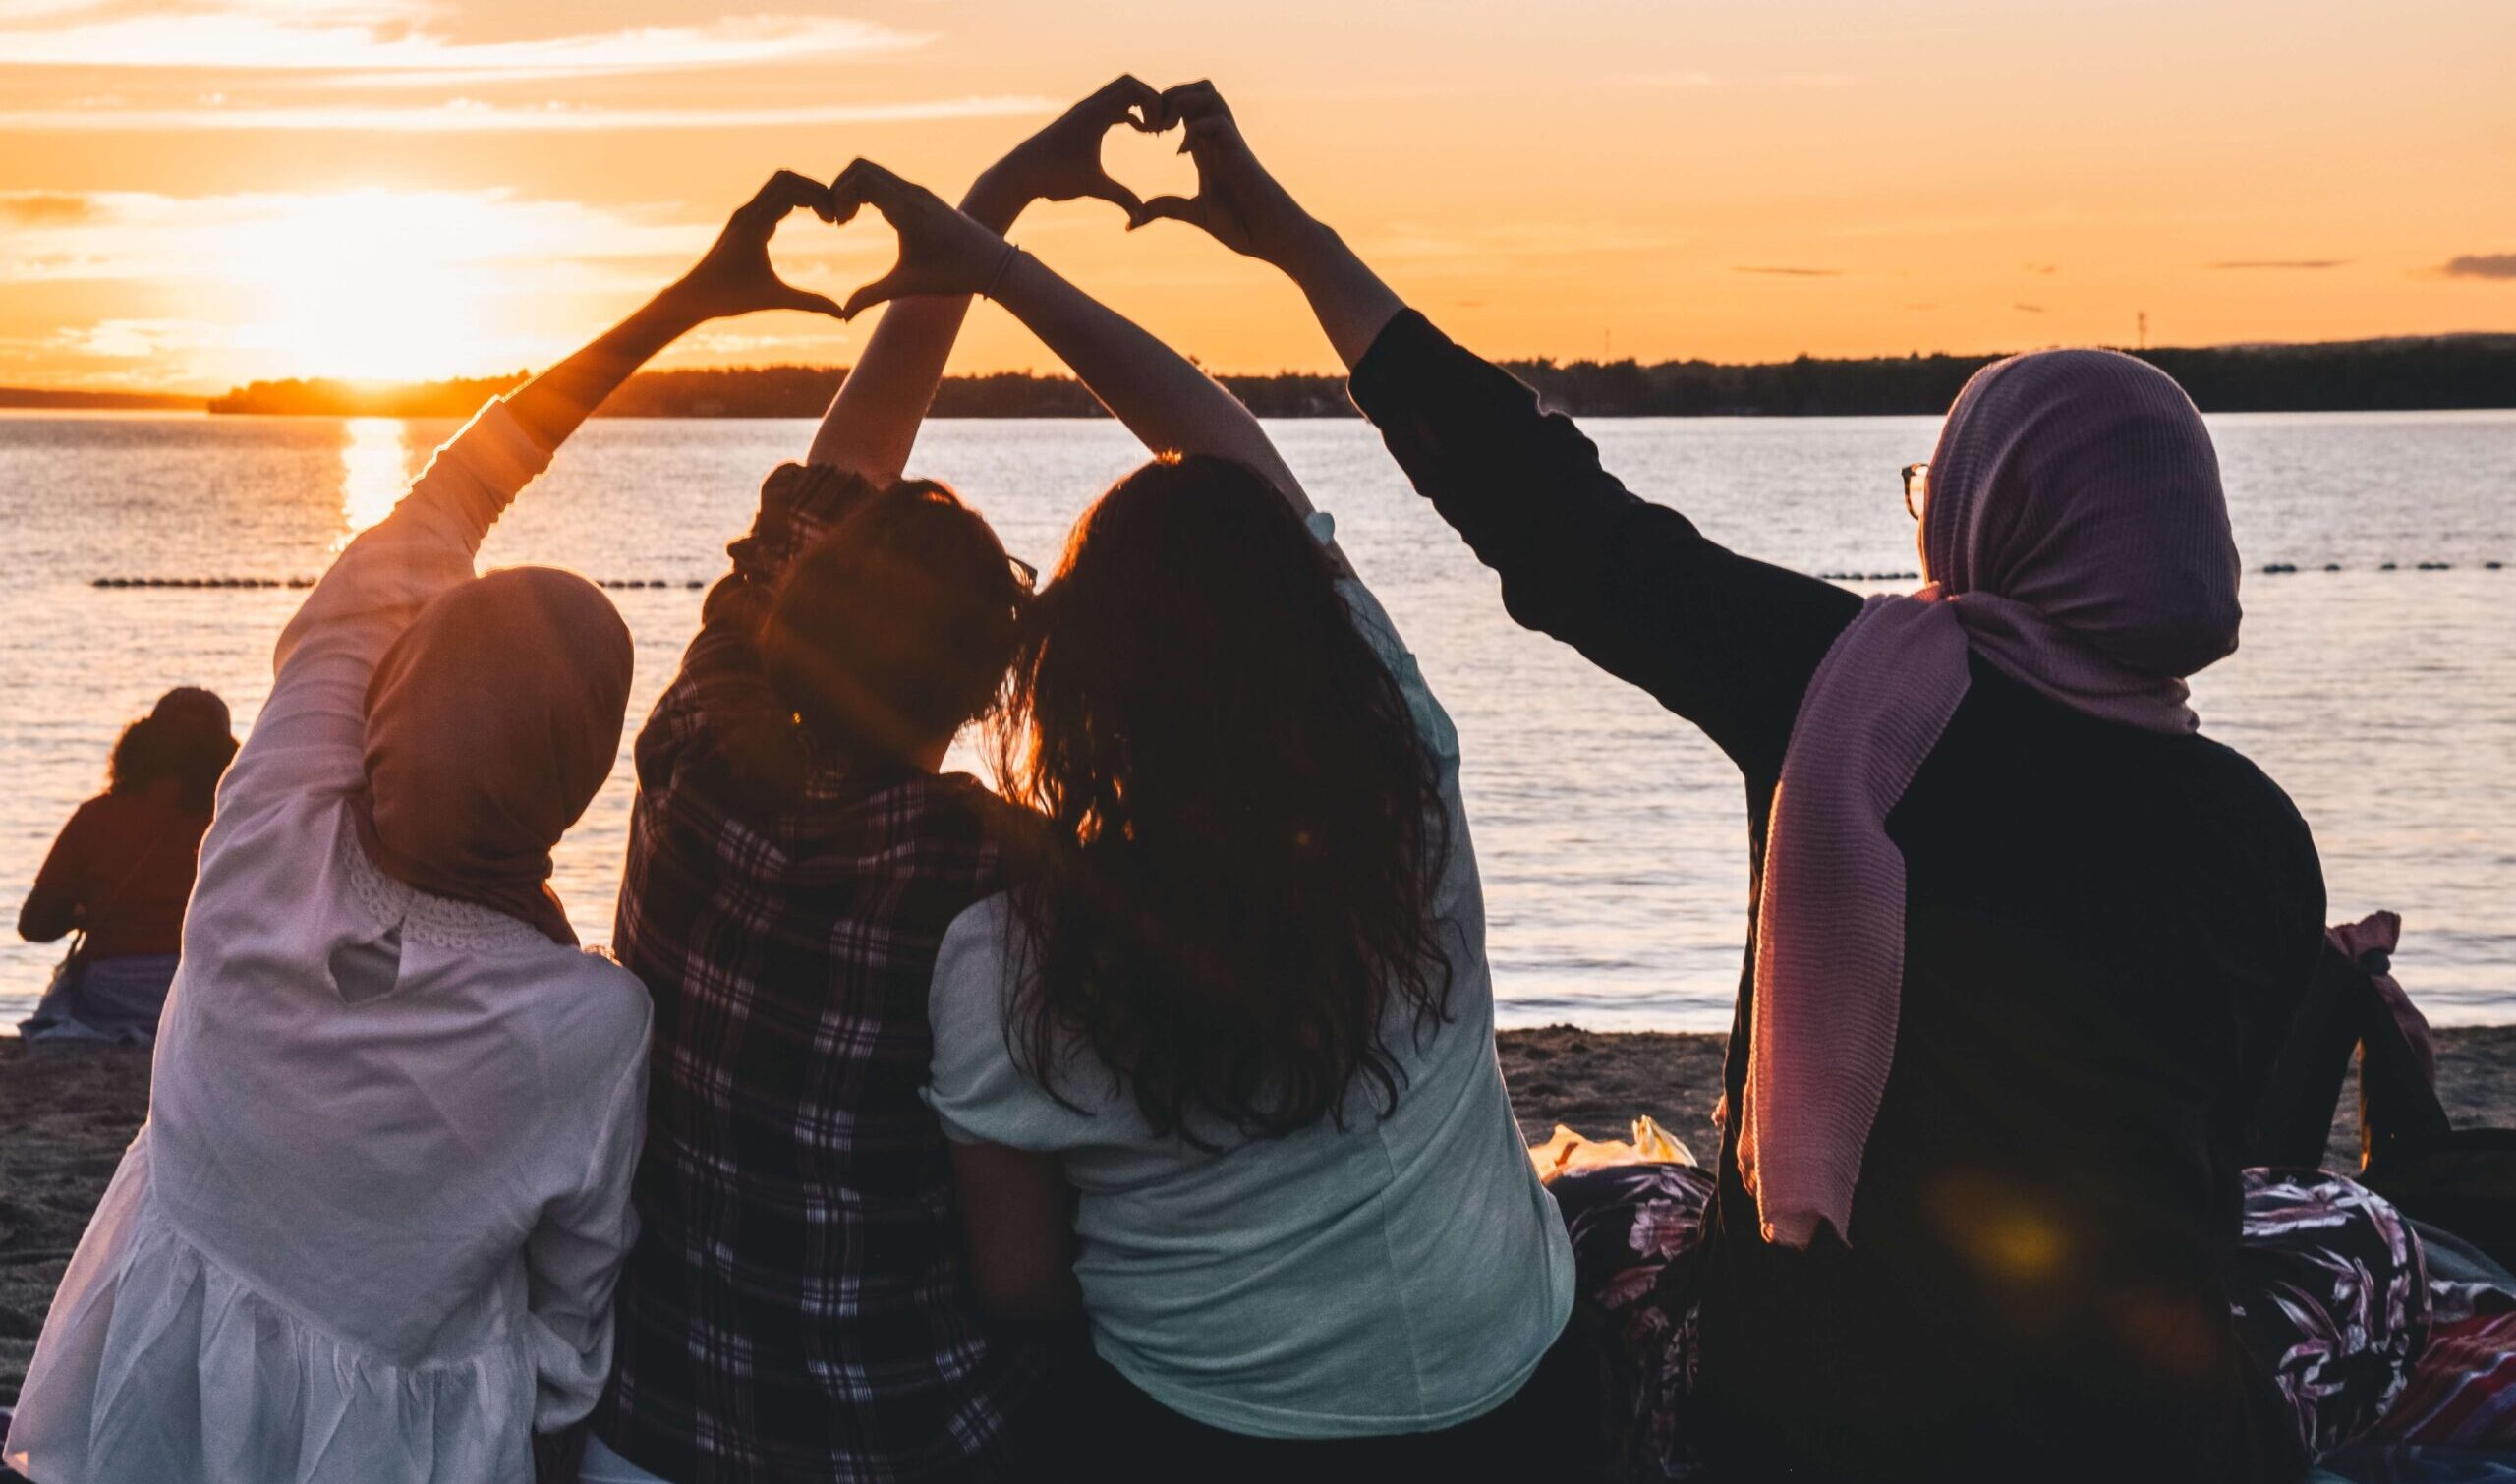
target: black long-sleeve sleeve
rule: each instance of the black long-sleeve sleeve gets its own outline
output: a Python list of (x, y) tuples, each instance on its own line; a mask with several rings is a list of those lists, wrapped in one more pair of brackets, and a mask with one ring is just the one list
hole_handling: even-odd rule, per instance
[(1501, 579), (1506, 607), (1518, 623), (1560, 639), (1701, 728), (1752, 777), (1776, 776), (1806, 683), (1833, 641), (1859, 608), (1859, 599), (1820, 580), (1744, 558), (1706, 539), (1680, 512), (1637, 498), (1600, 466), (1597, 449), (1568, 417), (1544, 412), (1533, 389), (1453, 342), (1411, 310), (1393, 320), (1352, 371), (1351, 394), (1416, 486)]

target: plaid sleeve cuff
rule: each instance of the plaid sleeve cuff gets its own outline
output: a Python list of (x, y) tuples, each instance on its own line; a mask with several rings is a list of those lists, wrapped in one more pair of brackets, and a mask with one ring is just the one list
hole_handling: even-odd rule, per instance
[(880, 489), (859, 473), (827, 466), (788, 463), (775, 469), (764, 483), (760, 508), (752, 531), (729, 547), (737, 572), (752, 581), (775, 585), (792, 559)]

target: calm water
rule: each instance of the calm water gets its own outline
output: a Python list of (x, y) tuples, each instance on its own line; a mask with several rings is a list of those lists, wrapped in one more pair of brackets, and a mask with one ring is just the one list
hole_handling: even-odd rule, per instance
[[(2441, 1021), (2516, 1021), (2516, 414), (2224, 417), (2213, 420), (2248, 567), (2293, 562), (2297, 575), (2248, 576), (2246, 647), (2196, 685), (2206, 729), (2257, 758), (2297, 797), (2318, 833), (2338, 917), (2393, 905), (2408, 919), (2404, 980)], [(1410, 492), (1366, 428), (1349, 422), (1277, 424), (1286, 452), (1406, 634), (1463, 732), (1468, 801), (1490, 899), (1493, 952), (1506, 1022), (1700, 1029), (1726, 1028), (1744, 927), (1744, 813), (1738, 779), (1712, 746), (1650, 703), (1504, 617), (1492, 580)], [(175, 682), (215, 686), (249, 724), (266, 689), (269, 647), (299, 596), (283, 591), (98, 591), (98, 576), (282, 577), (315, 574), (349, 532), (379, 517), (450, 424), (126, 416), (0, 416), (0, 899), (16, 904), (69, 809), (97, 787), (116, 728)], [(640, 642), (635, 716), (645, 713), (695, 621), (699, 596), (681, 584), (717, 575), (723, 543), (745, 527), (761, 474), (807, 446), (806, 423), (605, 421), (587, 428), (492, 536), (486, 561), (563, 563), (596, 577), (671, 583), (616, 596)], [(1896, 572), (1915, 565), (1895, 471), (1931, 449), (1933, 420), (1599, 421), (1589, 428), (1630, 486), (1687, 510), (1711, 535), (1746, 552), (1814, 571)], [(1047, 566), (1083, 502), (1141, 456), (1118, 428), (1098, 421), (931, 424), (913, 467), (952, 483), (994, 518), (1015, 551)], [(632, 784), (626, 759), (559, 857), (558, 885), (590, 942), (605, 939)], [(0, 1026), (14, 1025), (43, 984), (58, 948), (0, 945)]]

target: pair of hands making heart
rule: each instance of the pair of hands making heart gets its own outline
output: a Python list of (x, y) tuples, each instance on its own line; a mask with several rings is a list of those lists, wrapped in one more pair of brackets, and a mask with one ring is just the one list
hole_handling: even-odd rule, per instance
[[(674, 288), (675, 296), (703, 317), (721, 317), (772, 309), (797, 310), (845, 319), (897, 297), (974, 295), (995, 291), (1017, 254), (1000, 232), (880, 165), (859, 158), (828, 185), (782, 170), (734, 215), (705, 257)], [(1316, 226), (1257, 161), (1213, 85), (1199, 81), (1161, 91), (1124, 76), (1097, 91), (1020, 144), (989, 171), (983, 185), (1008, 198), (1014, 210), (1029, 200), (1102, 200), (1125, 210), (1130, 231), (1154, 220), (1175, 220), (1198, 227), (1231, 250), (1283, 266)], [(857, 290), (844, 304), (783, 283), (769, 260), (768, 244), (778, 224), (796, 209), (807, 209), (832, 225), (844, 225), (870, 204), (899, 237), (899, 259), (887, 273)], [(1183, 129), (1182, 150), (1197, 166), (1198, 195), (1144, 200), (1109, 175), (1101, 160), (1102, 141), (1121, 125), (1149, 134)]]

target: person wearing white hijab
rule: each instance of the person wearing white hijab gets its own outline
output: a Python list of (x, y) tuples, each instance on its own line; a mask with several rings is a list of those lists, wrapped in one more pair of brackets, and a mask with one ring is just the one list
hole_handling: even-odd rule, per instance
[(829, 218), (828, 188), (783, 174), (741, 210), (700, 266), (637, 314), (515, 394), (492, 403), (442, 448), (392, 514), (351, 542), (279, 638), (272, 692), (219, 793), (156, 1053), (150, 1110), (70, 1264), (47, 1316), (0, 1459), (40, 1484), (523, 1484), (536, 1476), (536, 1438), (560, 1434), (592, 1409), (610, 1367), (612, 1284), (634, 1234), (628, 1189), (641, 1142), (649, 1002), (635, 975), (579, 946), (548, 882), (551, 850), (611, 771), (630, 686), (630, 635), (606, 599), (582, 578), (541, 568), (474, 576), (474, 555), (493, 521), (604, 395), (675, 337), (709, 318), (773, 307), (835, 314), (836, 306), (777, 282), (764, 251), (775, 224), (798, 205)]

